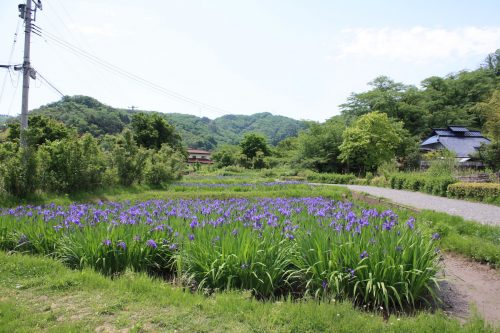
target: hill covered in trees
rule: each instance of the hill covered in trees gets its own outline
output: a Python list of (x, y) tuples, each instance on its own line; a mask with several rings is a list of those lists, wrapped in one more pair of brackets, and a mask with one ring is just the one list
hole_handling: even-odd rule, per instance
[[(266, 136), (270, 144), (274, 145), (287, 137), (294, 136), (307, 127), (306, 122), (282, 116), (273, 115), (269, 113), (259, 113), (252, 115), (226, 115), (213, 120), (206, 117), (199, 117), (192, 115), (176, 113), (165, 113), (153, 112), (163, 117), (176, 128), (186, 145), (195, 148), (212, 149), (221, 144), (238, 144), (246, 132), (258, 132)], [(58, 120), (69, 126), (75, 127), (80, 134), (89, 133), (95, 136), (120, 133), (124, 128), (129, 126), (133, 115), (142, 111), (137, 111), (115, 108), (106, 105), (93, 98), (85, 96), (66, 96), (59, 101), (43, 106), (30, 112), (30, 115), (44, 115)]]
[(1, 115), (0, 113), (0, 126), (4, 125), (7, 120), (11, 118), (10, 116), (6, 115)]

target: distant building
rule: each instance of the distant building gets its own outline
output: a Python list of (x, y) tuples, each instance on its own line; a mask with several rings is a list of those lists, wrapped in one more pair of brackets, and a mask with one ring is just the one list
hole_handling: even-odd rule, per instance
[(210, 164), (214, 163), (211, 159), (211, 153), (208, 151), (196, 149), (188, 149), (188, 163), (192, 163), (192, 164), (196, 163), (205, 164)]
[(429, 137), (420, 144), (420, 150), (424, 152), (435, 151), (435, 150), (446, 149), (454, 153), (461, 164), (462, 163), (469, 161), (472, 155), (474, 155), (482, 144), (489, 144), (491, 141), (483, 136), (480, 131), (470, 130), (463, 126), (450, 125), (446, 128), (433, 129), (431, 136)]

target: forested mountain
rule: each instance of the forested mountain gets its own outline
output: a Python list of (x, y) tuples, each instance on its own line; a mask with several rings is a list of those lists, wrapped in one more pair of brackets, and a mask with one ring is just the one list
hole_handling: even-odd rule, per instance
[[(297, 135), (299, 131), (307, 127), (307, 123), (286, 117), (273, 115), (269, 113), (259, 113), (252, 115), (226, 115), (214, 120), (204, 117), (175, 113), (158, 113), (177, 129), (186, 145), (193, 148), (212, 149), (221, 144), (238, 144), (245, 133), (252, 132), (259, 132), (266, 136), (270, 144), (276, 144), (285, 138)], [(90, 133), (95, 136), (100, 136), (106, 134), (115, 134), (120, 132), (129, 125), (134, 114), (141, 112), (114, 108), (103, 104), (93, 98), (84, 96), (67, 96), (58, 101), (41, 107), (30, 112), (33, 115), (45, 115), (59, 120), (67, 125), (75, 127), (79, 133)]]

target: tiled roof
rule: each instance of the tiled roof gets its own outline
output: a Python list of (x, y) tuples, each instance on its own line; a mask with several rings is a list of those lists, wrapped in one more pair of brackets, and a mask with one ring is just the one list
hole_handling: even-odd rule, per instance
[(212, 154), (208, 151), (196, 149), (189, 149), (187, 150), (189, 154), (209, 154), (207, 155)]
[(467, 132), (469, 131), (466, 127), (460, 126), (456, 126), (452, 125), (447, 128), (453, 132)]
[(469, 130), (463, 126), (450, 125), (447, 129), (439, 128), (433, 129), (433, 135), (423, 141), (420, 145), (422, 149), (435, 149), (435, 146), (430, 146), (434, 144), (439, 143), (445, 148), (455, 153), (457, 157), (464, 158), (475, 153), (482, 143), (488, 144), (491, 141), (484, 137), (483, 137), (480, 131)]

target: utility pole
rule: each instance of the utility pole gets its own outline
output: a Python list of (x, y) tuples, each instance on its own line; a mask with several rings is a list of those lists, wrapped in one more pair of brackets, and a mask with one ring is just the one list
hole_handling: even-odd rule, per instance
[(24, 9), (24, 13), (22, 11), (22, 6), (19, 7), (22, 16), (24, 14), (25, 31), (24, 53), (23, 70), (23, 83), (22, 98), (21, 121), (20, 138), (21, 144), (24, 148), (27, 144), (26, 135), (25, 131), (27, 130), (28, 126), (28, 104), (29, 98), (30, 76), (31, 69), (30, 58), (31, 24), (31, 16), (32, 0), (27, 0)]
[(37, 8), (42, 9), (41, 1), (39, 0), (35, 3), (35, 9), (32, 10), (32, 0), (26, 0), (26, 4), (21, 4), (18, 6), (20, 14), (20, 17), (24, 19), (25, 27), (24, 56), (23, 67), (22, 65), (23, 73), (23, 86), (22, 97), (21, 120), (20, 140), (23, 147), (26, 147), (27, 143), (26, 136), (26, 131), (28, 127), (28, 108), (29, 96), (30, 78), (36, 79), (36, 73), (31, 66), (30, 59), (31, 33), (32, 29), (32, 14), (35, 13), (35, 18)]

